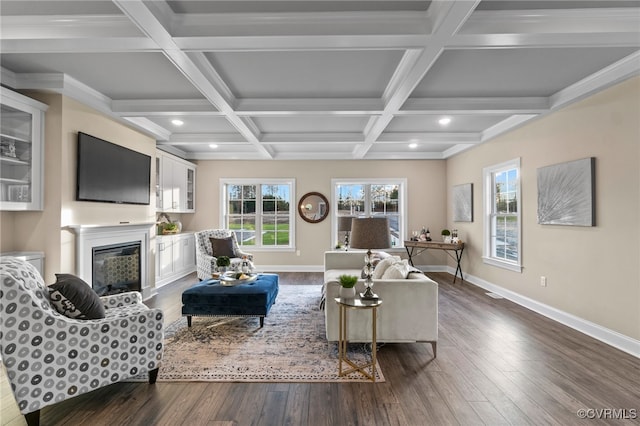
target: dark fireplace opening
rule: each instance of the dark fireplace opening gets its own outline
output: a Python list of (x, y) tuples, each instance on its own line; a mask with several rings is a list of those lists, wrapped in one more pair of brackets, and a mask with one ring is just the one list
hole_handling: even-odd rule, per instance
[(92, 248), (92, 289), (100, 296), (110, 295), (132, 291), (137, 291), (141, 292), (141, 262), (140, 257), (141, 241), (132, 241), (127, 243), (96, 247)]

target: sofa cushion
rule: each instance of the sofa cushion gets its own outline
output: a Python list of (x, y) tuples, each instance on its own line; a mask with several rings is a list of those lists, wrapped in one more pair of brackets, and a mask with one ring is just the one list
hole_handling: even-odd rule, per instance
[(210, 240), (212, 247), (212, 253), (214, 257), (226, 256), (230, 258), (236, 257), (235, 256), (233, 244), (233, 237), (219, 238), (211, 237)]
[(390, 256), (383, 259), (378, 263), (373, 272), (372, 277), (374, 279), (381, 279), (388, 267), (392, 265), (392, 264), (401, 260), (400, 256)]
[(382, 279), (406, 279), (408, 276), (411, 269), (410, 264), (409, 266), (408, 260), (404, 259), (404, 260), (399, 261), (392, 264), (387, 268), (381, 278)]
[(78, 277), (70, 274), (56, 274), (57, 282), (49, 286), (50, 300), (53, 307), (60, 313), (70, 318), (79, 319), (98, 319), (105, 318), (105, 308), (100, 298), (93, 290), (90, 285)]

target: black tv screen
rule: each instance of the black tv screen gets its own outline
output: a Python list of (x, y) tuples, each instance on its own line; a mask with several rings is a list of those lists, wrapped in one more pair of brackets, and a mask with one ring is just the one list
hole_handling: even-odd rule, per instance
[(78, 135), (77, 158), (77, 185), (76, 200), (128, 204), (150, 204), (150, 187), (151, 157), (146, 155), (92, 136), (79, 131)]

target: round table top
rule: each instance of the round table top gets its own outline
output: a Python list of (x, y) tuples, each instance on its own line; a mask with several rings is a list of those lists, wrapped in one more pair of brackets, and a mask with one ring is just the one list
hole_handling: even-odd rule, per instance
[(362, 309), (366, 309), (378, 307), (382, 304), (382, 298), (372, 299), (362, 299), (358, 297), (352, 298), (342, 298), (338, 297), (334, 299), (339, 305), (343, 305), (351, 308)]

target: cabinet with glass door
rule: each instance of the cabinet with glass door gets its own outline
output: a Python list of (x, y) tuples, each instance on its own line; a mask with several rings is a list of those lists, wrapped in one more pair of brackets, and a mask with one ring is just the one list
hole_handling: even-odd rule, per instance
[(44, 114), (48, 106), (39, 102), (0, 86), (0, 210), (43, 210), (44, 143)]

